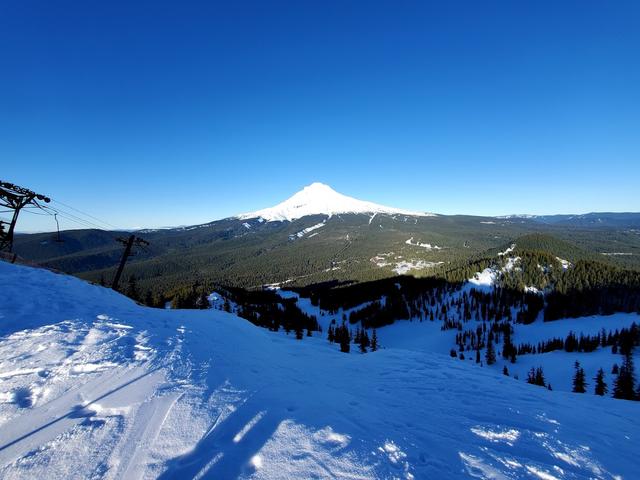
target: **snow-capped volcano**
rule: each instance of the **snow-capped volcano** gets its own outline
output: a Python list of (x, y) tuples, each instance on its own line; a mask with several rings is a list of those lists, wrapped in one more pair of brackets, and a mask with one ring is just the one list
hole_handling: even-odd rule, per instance
[(360, 200), (338, 193), (329, 186), (315, 181), (283, 202), (273, 207), (239, 215), (238, 219), (261, 218), (267, 221), (290, 221), (310, 215), (326, 215), (330, 217), (337, 214), (356, 213), (371, 213), (400, 214), (414, 216), (435, 216), (431, 213), (416, 212), (389, 207), (370, 202)]

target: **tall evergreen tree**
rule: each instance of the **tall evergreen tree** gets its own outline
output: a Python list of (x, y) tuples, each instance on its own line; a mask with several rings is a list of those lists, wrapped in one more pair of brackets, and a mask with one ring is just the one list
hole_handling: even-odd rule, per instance
[(541, 386), (546, 386), (546, 384), (542, 368), (540, 367), (536, 368), (532, 367), (530, 371), (528, 372), (527, 383), (536, 385)]
[(209, 301), (206, 292), (202, 291), (196, 300), (195, 304), (196, 308), (201, 309), (206, 309), (210, 307)]
[(635, 397), (634, 384), (635, 386), (634, 368), (631, 351), (625, 357), (623, 364), (619, 368), (618, 376), (614, 382), (613, 397), (620, 399), (633, 400)]
[(602, 368), (600, 368), (597, 373), (596, 377), (594, 378), (595, 382), (595, 394), (598, 395), (603, 396), (607, 393), (608, 389), (607, 385), (604, 380), (604, 372)]
[(574, 366), (575, 370), (573, 381), (573, 387), (572, 391), (575, 393), (585, 393), (587, 384), (585, 378), (585, 373), (583, 369), (578, 361), (576, 361)]
[(147, 306), (150, 307), (155, 307), (154, 302), (152, 294), (150, 290), (147, 290), (145, 295), (143, 303)]
[(371, 342), (371, 351), (374, 352), (378, 349), (378, 342), (376, 329), (373, 329), (372, 337)]
[(125, 291), (125, 295), (134, 300), (139, 301), (140, 295), (137, 285), (136, 277), (134, 275), (130, 275), (128, 279), (127, 286)]
[(487, 348), (485, 354), (487, 365), (490, 365), (495, 363), (496, 359), (495, 351), (493, 343), (493, 334), (494, 333), (490, 332), (488, 337)]
[(535, 369), (533, 366), (528, 373), (527, 376), (527, 383), (531, 384), (535, 384)]
[(343, 325), (336, 327), (334, 335), (335, 337), (335, 341), (339, 343), (341, 352), (348, 353), (350, 352), (351, 335), (348, 329), (344, 323)]

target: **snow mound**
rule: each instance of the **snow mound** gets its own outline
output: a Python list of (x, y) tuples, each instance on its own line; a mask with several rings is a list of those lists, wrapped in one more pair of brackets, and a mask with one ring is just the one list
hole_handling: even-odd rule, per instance
[(326, 215), (330, 217), (337, 214), (358, 213), (376, 214), (380, 213), (387, 214), (399, 214), (411, 216), (436, 216), (431, 213), (409, 211), (385, 206), (370, 202), (360, 200), (338, 193), (329, 186), (321, 183), (316, 182), (304, 188), (285, 201), (273, 207), (238, 215), (239, 219), (261, 218), (267, 221), (290, 221), (310, 215)]

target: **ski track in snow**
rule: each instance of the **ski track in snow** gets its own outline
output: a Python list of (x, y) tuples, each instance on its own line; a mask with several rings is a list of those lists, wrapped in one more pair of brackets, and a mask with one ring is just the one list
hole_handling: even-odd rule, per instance
[(501, 478), (583, 479), (640, 478), (636, 452), (640, 419), (637, 403), (541, 389), (440, 354), (392, 346), (371, 354), (341, 354), (323, 338), (315, 337), (297, 341), (291, 336), (260, 329), (233, 315), (217, 311), (176, 311), (144, 308), (113, 292), (70, 277), (0, 262), (0, 478), (154, 478), (275, 479), (328, 478), (352, 479)]

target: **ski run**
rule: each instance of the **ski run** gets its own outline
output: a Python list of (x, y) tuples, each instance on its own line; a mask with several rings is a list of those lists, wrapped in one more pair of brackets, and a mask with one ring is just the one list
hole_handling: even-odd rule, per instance
[[(565, 391), (571, 370), (552, 366), (571, 364), (564, 351), (545, 354), (545, 370), (556, 388), (551, 391), (502, 375), (497, 365), (490, 369), (449, 357), (450, 339), (445, 341), (437, 324), (405, 321), (377, 330), (382, 348), (370, 354), (341, 354), (317, 333), (298, 342), (293, 336), (261, 329), (234, 315), (216, 310), (169, 310), (145, 308), (112, 291), (62, 274), (0, 262), (0, 479), (144, 478), (177, 479), (307, 479), (311, 478), (380, 479), (640, 479), (639, 445), (640, 414), (639, 403)], [(519, 326), (514, 335), (533, 341), (573, 331), (596, 332), (603, 327), (622, 328), (639, 319), (637, 315), (616, 315)], [(490, 271), (476, 278), (477, 285), (490, 286)], [(587, 370), (598, 358), (581, 356)], [(517, 364), (524, 372), (530, 366)]]

